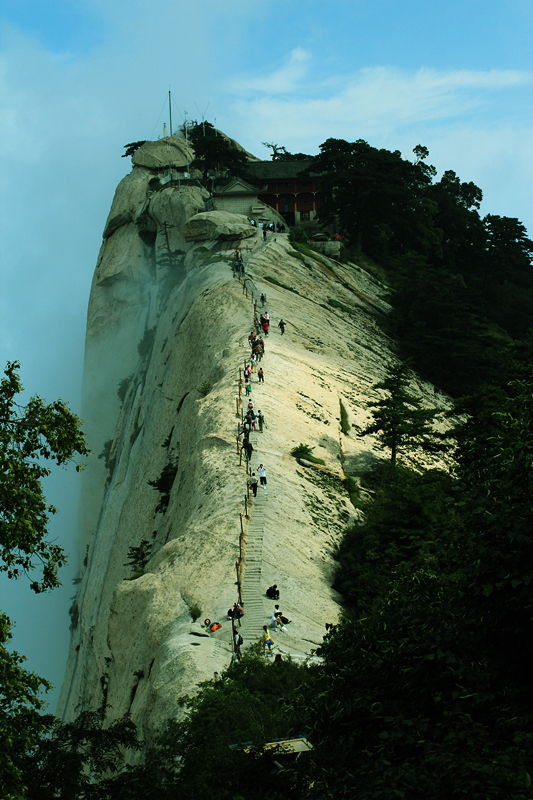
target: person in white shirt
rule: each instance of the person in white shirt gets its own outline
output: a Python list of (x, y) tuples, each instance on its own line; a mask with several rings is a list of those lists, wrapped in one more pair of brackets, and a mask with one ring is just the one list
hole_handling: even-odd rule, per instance
[(270, 627), (273, 629), (277, 628), (283, 632), (286, 632), (286, 628), (282, 621), (281, 616), (281, 612), (275, 612), (272, 616), (270, 622)]
[(278, 617), (281, 621), (282, 625), (285, 625), (290, 623), (292, 621), (287, 618), (288, 617), (283, 616), (279, 606), (277, 603), (274, 610), (273, 615)]

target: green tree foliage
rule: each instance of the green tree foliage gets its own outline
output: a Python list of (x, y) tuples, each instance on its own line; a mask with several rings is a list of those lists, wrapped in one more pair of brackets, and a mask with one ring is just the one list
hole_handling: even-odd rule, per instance
[(533, 294), (533, 271), (531, 267), (531, 261), (533, 253), (533, 242), (527, 237), (525, 228), (517, 219), (488, 215), (482, 220), (487, 240), (480, 279), (482, 295), (490, 311), (491, 317), (514, 337), (524, 338), (532, 326)]
[(126, 716), (104, 727), (105, 711), (85, 711), (72, 723), (62, 723), (51, 715), (42, 717), (43, 733), (38, 743), (20, 754), (18, 764), (25, 777), (27, 788), (25, 800), (53, 800), (58, 797), (73, 800), (113, 800), (121, 796), (120, 791), (123, 785), (122, 774), (127, 771), (124, 760), (125, 749), (139, 750), (141, 746), (133, 722)]
[(399, 151), (378, 150), (362, 139), (352, 143), (336, 139), (329, 139), (320, 146), (320, 154), (314, 158), (307, 171), (320, 174), (320, 181), (326, 194), (326, 200), (318, 216), (324, 224), (338, 223), (347, 243), (357, 251), (363, 249), (373, 258), (405, 252), (410, 249), (427, 249), (425, 239), (435, 239), (435, 234), (427, 224), (434, 210), (431, 204), (425, 203), (422, 190), (430, 184), (435, 169), (425, 166), (421, 160), (414, 164), (403, 159)]
[[(198, 800), (232, 800), (239, 797), (250, 798), (291, 797), (291, 784), (289, 778), (280, 774), (273, 788), (272, 776), (277, 772), (274, 761), (284, 757), (274, 750), (264, 752), (264, 745), (275, 740), (300, 736), (304, 727), (307, 701), (301, 702), (310, 690), (305, 684), (308, 673), (307, 669), (290, 661), (272, 663), (272, 658), (261, 653), (260, 645), (244, 654), (242, 659), (223, 673), (218, 680), (202, 684), (200, 693), (193, 698), (182, 698), (189, 714), (181, 721), (170, 723), (154, 750), (149, 753), (143, 768), (131, 770), (131, 778), (146, 799), (169, 800), (176, 797), (194, 797)], [(303, 753), (302, 760), (307, 762), (309, 757)], [(272, 794), (273, 789), (285, 794)]]
[(131, 546), (128, 551), (127, 560), (124, 565), (132, 567), (137, 571), (142, 572), (149, 561), (153, 545), (147, 540), (143, 539), (139, 546)]
[(195, 153), (195, 159), (192, 163), (193, 166), (203, 170), (203, 180), (207, 180), (207, 172), (211, 170), (230, 170), (233, 175), (240, 175), (245, 174), (248, 161), (245, 153), (240, 150), (219, 132), (214, 127), (211, 123), (205, 122), (190, 129), (188, 134)]
[[(57, 510), (47, 503), (42, 490), (42, 481), (51, 471), (45, 464), (48, 460), (64, 466), (76, 455), (88, 455), (79, 420), (60, 399), (47, 405), (40, 397), (32, 397), (24, 407), (17, 402), (16, 397), (23, 391), (18, 372), (19, 362), (9, 362), (6, 367), (0, 386), (0, 569), (13, 579), (32, 573), (39, 566), (42, 572), (40, 579), (31, 581), (30, 586), (36, 593), (59, 586), (58, 570), (67, 560), (63, 549), (47, 538), (48, 517)], [(23, 669), (24, 657), (9, 649), (9, 641), (12, 637), (10, 619), (0, 612), (0, 796), (8, 800), (18, 800), (25, 795), (28, 776), (18, 759), (22, 753), (29, 751), (35, 746), (45, 725), (39, 713), (46, 703), (39, 695), (41, 690), (51, 688), (49, 683), (35, 674)]]
[(469, 387), (487, 381), (500, 365), (501, 337), (495, 338), (490, 331), (489, 321), (483, 318), (480, 304), (473, 302), (472, 294), (461, 275), (431, 266), (426, 258), (416, 254), (410, 254), (398, 260), (399, 270), (395, 279), (394, 308), (391, 317), (392, 328), (398, 337), (403, 351), (411, 357), (417, 369), (428, 378), (457, 396), (465, 392)]
[(133, 156), (137, 149), (143, 146), (146, 142), (146, 140), (140, 140), (140, 141), (129, 143), (123, 146), (127, 151), (120, 157), (124, 157)]
[(52, 461), (59, 465), (64, 465), (72, 461), (75, 455), (88, 455), (79, 418), (71, 412), (63, 401), (59, 400), (47, 405), (40, 397), (32, 397), (24, 408), (16, 402), (16, 397), (23, 389), (18, 373), (19, 362), (9, 362), (0, 385), (0, 571), (6, 572), (9, 578), (18, 578), (35, 570), (38, 562), (42, 571), (40, 579), (31, 581), (31, 588), (37, 593), (59, 585), (58, 568), (65, 563), (66, 557), (63, 549), (46, 538), (49, 515), (56, 513), (56, 509), (47, 503), (42, 490), (41, 480), (52, 472), (43, 462)]
[(484, 632), (481, 644), (497, 667), (509, 698), (533, 709), (533, 690), (529, 679), (533, 650), (532, 628), (533, 602), (531, 591), (533, 580), (533, 447), (531, 439), (533, 423), (533, 341), (531, 335), (526, 342), (514, 346), (510, 351), (512, 379), (503, 371), (498, 384), (465, 402), (464, 410), (470, 413), (470, 421), (459, 434), (458, 460), (460, 467), (459, 497), (463, 503), (464, 532), (470, 560), (465, 569), (466, 582), (473, 597), (473, 615), (483, 610), (485, 617)]
[[(424, 567), (414, 570), (409, 566), (391, 571), (389, 589), (377, 599), (364, 618), (347, 621), (331, 631), (320, 651), (326, 662), (316, 694), (318, 698), (311, 721), (313, 725), (316, 769), (308, 776), (313, 785), (308, 797), (408, 798), (412, 800), (445, 800), (467, 796), (474, 798), (525, 798), (530, 796), (524, 782), (533, 743), (530, 712), (509, 709), (504, 689), (494, 678), (493, 666), (479, 651), (471, 635), (477, 630), (463, 620), (469, 602), (457, 579)], [(477, 626), (483, 626), (483, 617), (477, 617)]]
[(319, 213), (321, 222), (339, 226), (352, 260), (358, 261), (358, 253), (363, 250), (362, 261), (369, 257), (386, 270), (393, 308), (388, 329), (398, 340), (404, 357), (413, 358), (414, 367), (428, 378), (456, 396), (467, 393), (500, 369), (502, 344), (513, 338), (525, 336), (533, 323), (533, 244), (528, 238), (524, 227), (517, 219), (488, 215), (483, 219), (478, 215), (483, 192), (473, 182), (462, 182), (453, 170), (446, 170), (438, 182), (433, 182), (437, 171), (425, 162), (429, 154), (427, 148), (419, 144), (414, 149), (415, 163), (402, 159), (400, 152), (374, 148), (362, 139), (350, 144), (344, 140), (328, 139), (307, 169), (308, 173), (318, 173), (327, 197)]
[(459, 444), (457, 474), (454, 483), (439, 474), (415, 476), (402, 469), (376, 472), (371, 483), (376, 494), (365, 525), (345, 537), (338, 555), (343, 559), (336, 577), (346, 591), (350, 606), (343, 622), (331, 630), (319, 652), (325, 660), (324, 670), (318, 673), (309, 722), (313, 730), (313, 769), (306, 775), (310, 788), (305, 797), (397, 797), (444, 800), (456, 797), (525, 799), (532, 796), (529, 787), (533, 764), (533, 695), (531, 677), (533, 612), (530, 587), (533, 577), (532, 462), (531, 449), (533, 343), (513, 348), (514, 359), (495, 387), (483, 390), (463, 404), (464, 422), (456, 432)]
[(165, 513), (170, 501), (170, 495), (179, 467), (179, 459), (175, 458), (163, 467), (162, 472), (156, 480), (152, 481), (148, 481), (148, 485), (150, 486), (160, 494), (160, 499), (156, 508), (156, 513), (159, 512)]
[(368, 403), (366, 407), (371, 409), (373, 420), (359, 435), (377, 434), (383, 446), (391, 450), (391, 465), (396, 464), (396, 458), (399, 452), (419, 447), (426, 452), (433, 453), (443, 452), (450, 446), (444, 442), (444, 437), (434, 429), (433, 424), (441, 415), (434, 409), (423, 409), (420, 400), (408, 391), (412, 376), (412, 372), (406, 363), (400, 362), (392, 367), (387, 378), (373, 385), (372, 389), (387, 393), (386, 398)]
[[(151, 352), (155, 338), (156, 332), (156, 326), (149, 329), (146, 329), (141, 340), (139, 342), (137, 346), (138, 352), (140, 357), (144, 358)], [(120, 387), (122, 387), (123, 381), (120, 382)], [(119, 389), (119, 397), (120, 395), (120, 388)], [(123, 379), (126, 380), (131, 380), (129, 379)]]
[(325, 465), (325, 461), (312, 455), (314, 448), (306, 444), (300, 443), (299, 445), (291, 449), (290, 454), (298, 460), (304, 459), (313, 463), (316, 463), (321, 465)]
[(271, 156), (272, 160), (285, 161), (306, 161), (312, 159), (314, 156), (302, 153), (298, 153), (294, 154), (289, 152), (284, 146), (281, 146), (272, 142), (261, 142), (264, 146), (272, 150)]
[(362, 488), (372, 493), (364, 506), (364, 522), (355, 524), (346, 531), (337, 549), (334, 588), (340, 592), (349, 614), (361, 616), (371, 608), (376, 597), (386, 594), (390, 585), (390, 577), (393, 571), (407, 563), (414, 570), (428, 567), (438, 569), (446, 529), (452, 524), (454, 506), (450, 502), (450, 478), (447, 473), (436, 470), (416, 472), (399, 463), (395, 468), (383, 463), (377, 465), (362, 477)]
[(305, 244), (309, 242), (309, 238), (303, 228), (297, 226), (290, 229), (288, 238), (290, 243), (303, 243)]
[(348, 414), (347, 410), (341, 399), (340, 402), (340, 423), (342, 432), (347, 436), (351, 427), (349, 423)]
[(45, 726), (44, 721), (39, 712), (46, 704), (43, 698), (39, 696), (41, 689), (51, 689), (51, 684), (34, 673), (26, 670), (21, 666), (26, 659), (18, 653), (9, 649), (9, 642), (12, 637), (10, 619), (0, 611), (0, 743), (0, 796), (6, 800), (18, 800), (24, 793), (28, 777), (19, 760), (20, 754), (32, 750)]

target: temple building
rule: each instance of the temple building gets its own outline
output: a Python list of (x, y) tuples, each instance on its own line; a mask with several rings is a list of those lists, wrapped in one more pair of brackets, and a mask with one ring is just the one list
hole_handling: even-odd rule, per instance
[(250, 162), (247, 167), (247, 181), (255, 185), (258, 200), (270, 206), (278, 212), (289, 226), (304, 224), (314, 220), (324, 198), (324, 194), (320, 186), (318, 174), (307, 177), (300, 177), (300, 173), (306, 168), (308, 161), (273, 160), (273, 161)]

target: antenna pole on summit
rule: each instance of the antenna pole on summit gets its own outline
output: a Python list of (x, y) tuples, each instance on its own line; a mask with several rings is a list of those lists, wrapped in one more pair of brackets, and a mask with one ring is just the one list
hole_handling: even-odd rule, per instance
[(189, 173), (189, 162), (188, 141), (187, 116), (187, 111), (184, 110), (184, 127), (185, 131), (186, 149), (187, 173), (188, 171)]
[(172, 121), (171, 102), (171, 92), (169, 89), (169, 117), (170, 131), (170, 135), (171, 137), (173, 132), (172, 125)]

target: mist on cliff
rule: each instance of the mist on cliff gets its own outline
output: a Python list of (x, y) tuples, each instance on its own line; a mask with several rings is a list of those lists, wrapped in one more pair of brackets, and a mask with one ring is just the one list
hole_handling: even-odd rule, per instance
[[(79, 414), (87, 301), (103, 229), (116, 185), (131, 167), (121, 156), (125, 143), (163, 136), (163, 122), (169, 123), (166, 97), (172, 88), (174, 128), (187, 118), (206, 117), (259, 157), (269, 158), (262, 141), (275, 141), (294, 152), (315, 153), (326, 138), (366, 139), (373, 145), (401, 150), (406, 158), (419, 141), (430, 149), (430, 161), (440, 171), (453, 168), (464, 181), (474, 181), (484, 192), (483, 212), (518, 217), (532, 230), (533, 141), (529, 99), (532, 79), (530, 44), (532, 13), (522, 3), (512, 2), (480, 18), (477, 5), (452, 2), (431, 10), (419, 3), (336, 1), (327, 6), (312, 0), (301, 6), (280, 1), (259, 5), (239, 0), (190, 4), (162, 1), (156, 6), (129, 0), (81, 2), (18, 0), (2, 7), (2, 60), (3, 68), (1, 206), (2, 291), (0, 298), (0, 353), (2, 361), (19, 360), (28, 397), (36, 393), (50, 401), (60, 396)], [(47, 484), (48, 499), (60, 509), (49, 530), (72, 556), (59, 591), (34, 598), (25, 581), (0, 583), (1, 606), (16, 622), (14, 646), (29, 657), (28, 666), (59, 686), (67, 653), (70, 600), (78, 562), (76, 523), (79, 483), (76, 473), (57, 471)]]

